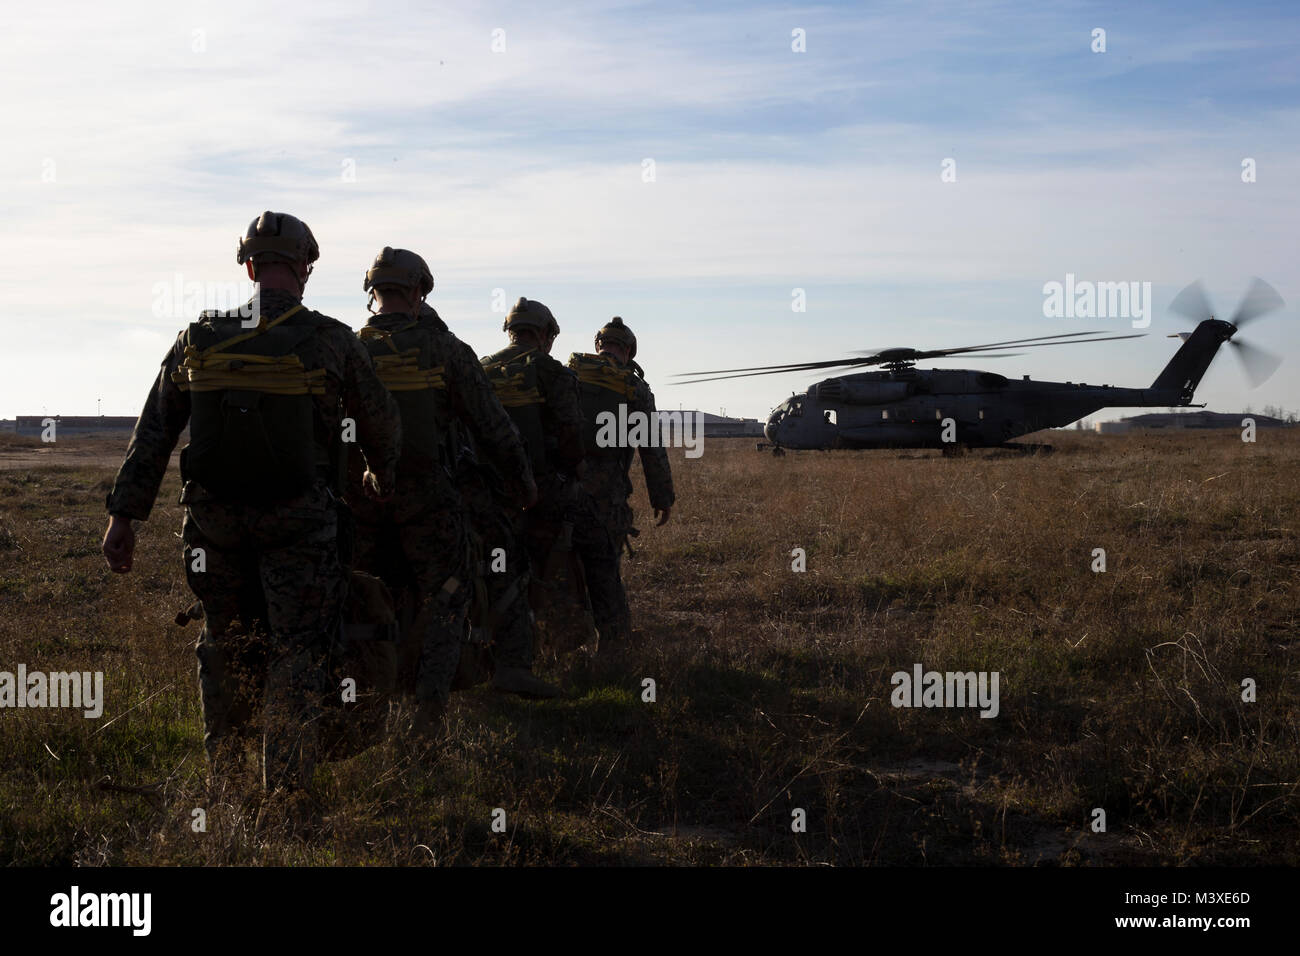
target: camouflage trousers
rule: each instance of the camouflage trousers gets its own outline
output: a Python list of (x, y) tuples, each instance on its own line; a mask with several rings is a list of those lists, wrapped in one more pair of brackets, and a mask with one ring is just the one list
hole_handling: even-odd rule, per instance
[(459, 497), (453, 492), (405, 492), (401, 487), (393, 501), (381, 504), (369, 501), (356, 503), (355, 567), (385, 581), (396, 600), (399, 625), (399, 685), (418, 700), (448, 700), (468, 628), (468, 606), (472, 584), (467, 554), (468, 545), (466, 515)]
[(472, 524), (481, 544), (482, 583), (485, 589), (484, 601), (477, 625), (478, 630), (491, 641), (493, 661), (497, 666), (531, 668), (535, 657), (535, 627), (528, 600), (530, 578), (528, 553), (522, 538), (522, 517), (506, 510), (485, 487), (466, 488), (465, 499), (470, 509)]
[(591, 503), (590, 517), (591, 527), (584, 531), (584, 538), (605, 557), (599, 562), (596, 573), (588, 575), (588, 587), (597, 627), (603, 640), (615, 642), (631, 639), (630, 611), (621, 574), (621, 561), (628, 536), (635, 533), (632, 510), (628, 502), (627, 478), (621, 464), (593, 461), (588, 463), (588, 472), (583, 481)]
[(196, 648), (207, 754), (215, 769), (222, 769), (228, 753), (261, 722), (263, 734), (263, 783), (265, 787), (309, 787), (318, 756), (321, 702), (327, 690), (326, 661), (337, 636), (347, 583), (338, 553), (336, 504), (322, 484), (292, 501), (268, 507), (215, 501), (190, 482), (181, 500), (188, 505), (182, 531), (187, 580), (202, 603), (206, 622)]
[(559, 497), (546, 500), (527, 513), (526, 532), (534, 579), (533, 604), (548, 643), (558, 649), (570, 649), (589, 642), (596, 632), (613, 640), (618, 629), (617, 558), (611, 537), (597, 519), (592, 500), (581, 486), (568, 489), (562, 501)]

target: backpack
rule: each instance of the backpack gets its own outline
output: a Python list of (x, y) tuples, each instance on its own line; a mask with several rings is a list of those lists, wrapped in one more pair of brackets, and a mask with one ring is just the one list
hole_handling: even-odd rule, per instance
[(263, 317), (255, 330), (244, 329), (238, 313), (206, 313), (186, 331), (183, 360), (171, 377), (180, 389), (190, 393), (190, 441), (183, 452), (183, 472), (219, 497), (244, 502), (271, 502), (292, 497), (306, 490), (331, 463), (324, 428), (313, 396), (325, 394), (325, 368), (306, 369), (299, 354), (327, 320), (308, 311), (299, 322), (287, 325), (286, 320), (304, 310), (301, 303), (268, 322)]
[(535, 475), (549, 473), (546, 434), (542, 416), (542, 405), (546, 402), (538, 386), (537, 352), (534, 348), (507, 359), (489, 357), (483, 360), (484, 370), (496, 393), (497, 397), (518, 429)]
[(603, 413), (610, 413), (618, 422), (620, 406), (630, 406), (638, 392), (637, 378), (632, 369), (625, 369), (603, 356), (586, 353), (572, 353), (567, 364), (578, 376), (581, 403), (583, 412), (583, 439), (587, 458), (617, 459), (626, 451), (618, 446), (602, 447), (597, 443), (598, 417)]
[(432, 339), (427, 330), (418, 328), (419, 319), (412, 319), (409, 323), (390, 332), (368, 324), (358, 334), (372, 358), (377, 374), (398, 405), (402, 427), (401, 468), (427, 469), (444, 463), (449, 456), (447, 418), (444, 395), (446, 387), (444, 366), (435, 365)]

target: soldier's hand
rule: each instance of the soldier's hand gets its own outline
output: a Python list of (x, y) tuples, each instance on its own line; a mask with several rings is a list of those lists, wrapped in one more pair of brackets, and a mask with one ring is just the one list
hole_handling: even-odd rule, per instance
[(110, 570), (116, 573), (126, 573), (132, 570), (135, 535), (130, 519), (120, 516), (112, 515), (102, 543), (102, 550)]
[(668, 506), (664, 508), (655, 510), (656, 523), (656, 527), (665, 525), (669, 521), (672, 509), (672, 506)]
[(378, 502), (386, 502), (391, 500), (393, 493), (392, 486), (393, 482), (386, 481), (372, 471), (368, 470), (364, 474), (362, 483), (364, 492), (367, 497)]

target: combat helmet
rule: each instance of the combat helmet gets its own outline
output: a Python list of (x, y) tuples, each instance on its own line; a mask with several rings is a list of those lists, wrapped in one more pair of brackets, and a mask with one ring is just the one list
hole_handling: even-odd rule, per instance
[(363, 283), (363, 290), (369, 292), (378, 287), (391, 286), (417, 290), (419, 299), (423, 300), (435, 286), (434, 278), (425, 260), (415, 252), (386, 246), (376, 257), (372, 266), (366, 273)]
[(629, 361), (635, 358), (637, 349), (636, 337), (630, 328), (625, 325), (621, 317), (615, 316), (595, 334), (595, 346), (598, 352), (603, 342), (609, 342), (625, 346), (628, 350), (628, 357)]
[(503, 324), (503, 330), (508, 331), (513, 328), (533, 328), (538, 330), (540, 334), (553, 337), (559, 334), (560, 328), (551, 311), (542, 303), (522, 297), (512, 307)]
[(305, 222), (289, 214), (265, 211), (249, 225), (245, 236), (240, 239), (237, 251), (237, 261), (240, 265), (250, 260), (255, 264), (266, 261), (305, 262), (309, 264), (319, 259), (319, 248), (310, 229)]

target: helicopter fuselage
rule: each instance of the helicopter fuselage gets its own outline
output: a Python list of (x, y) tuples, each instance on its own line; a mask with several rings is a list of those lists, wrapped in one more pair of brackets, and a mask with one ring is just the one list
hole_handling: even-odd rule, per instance
[(764, 429), (769, 443), (788, 448), (940, 448), (953, 446), (992, 447), (1040, 429), (1065, 426), (1107, 406), (1187, 405), (1191, 395), (1159, 390), (1009, 378), (994, 372), (964, 369), (905, 369), (864, 372), (829, 378), (788, 399), (773, 411)]

